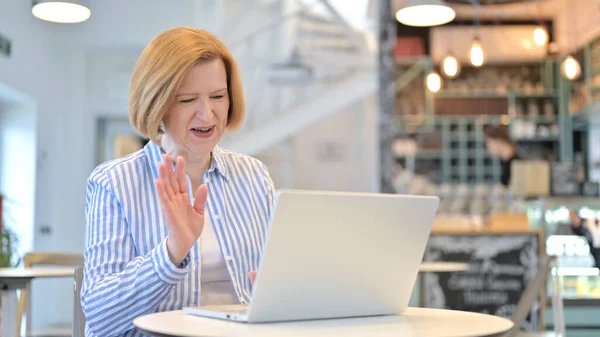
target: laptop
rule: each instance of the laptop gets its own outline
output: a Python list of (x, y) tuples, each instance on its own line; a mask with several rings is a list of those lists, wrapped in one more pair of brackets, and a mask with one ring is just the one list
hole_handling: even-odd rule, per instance
[(250, 306), (237, 305), (186, 307), (182, 309), (189, 314), (240, 322), (259, 323), (401, 314), (407, 308), (439, 202), (437, 197), (360, 193), (287, 190), (277, 191), (275, 211), (270, 224), (260, 265), (252, 292)]

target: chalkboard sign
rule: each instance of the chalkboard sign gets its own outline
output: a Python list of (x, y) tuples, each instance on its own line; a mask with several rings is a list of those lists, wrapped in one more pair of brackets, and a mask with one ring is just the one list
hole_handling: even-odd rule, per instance
[(558, 163), (552, 163), (551, 176), (551, 186), (553, 195), (568, 196), (580, 195), (580, 183), (578, 179), (579, 166), (573, 163), (567, 162), (562, 162)]
[(599, 196), (600, 188), (600, 183), (591, 181), (587, 181), (582, 184), (582, 195), (588, 197), (597, 197)]
[[(423, 306), (430, 308), (440, 308), (485, 313), (510, 318), (524, 290), (537, 271), (539, 250), (538, 243), (538, 235), (534, 233), (508, 235), (491, 234), (465, 235), (432, 235), (429, 240), (424, 257), (425, 261), (469, 262), (470, 267), (468, 271), (447, 273), (426, 273), (423, 277)], [(540, 330), (540, 306), (537, 300), (523, 327), (527, 331), (536, 331)]]

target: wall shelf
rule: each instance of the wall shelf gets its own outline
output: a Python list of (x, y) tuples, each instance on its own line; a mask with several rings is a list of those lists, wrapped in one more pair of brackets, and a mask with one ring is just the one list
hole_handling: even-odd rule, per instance
[[(559, 152), (561, 160), (572, 156), (572, 134), (570, 142), (563, 134), (571, 131), (571, 122), (567, 112), (566, 90), (560, 77), (555, 75), (560, 71), (559, 64), (549, 58), (536, 64), (527, 65), (529, 73), (535, 75), (527, 80), (535, 86), (533, 91), (518, 90), (496, 91), (492, 88), (466, 91), (464, 87), (465, 79), (488, 83), (481, 78), (473, 79), (480, 72), (463, 73), (464, 78), (449, 81), (448, 89), (442, 90), (435, 94), (428, 92), (423, 83), (423, 78), (435, 65), (429, 64), (419, 81), (417, 90), (426, 90), (418, 95), (425, 98), (424, 110), (428, 116), (421, 125), (398, 123), (398, 130), (406, 130), (412, 135), (417, 135), (421, 132), (437, 134), (442, 148), (436, 154), (424, 152), (414, 155), (416, 167), (421, 159), (429, 168), (436, 171), (440, 180), (436, 183), (496, 184), (500, 182), (501, 168), (499, 161), (492, 159), (487, 153), (485, 147), (484, 128), (493, 125), (507, 125), (515, 128), (515, 135), (520, 134), (518, 130), (526, 130), (513, 123), (519, 121), (535, 123), (535, 137), (517, 139), (525, 153), (531, 153), (538, 157), (545, 158), (548, 151)], [(505, 70), (500, 65), (496, 71), (509, 76), (519, 76), (519, 68), (515, 74), (514, 69)], [(561, 135), (541, 136), (544, 126), (551, 132), (556, 132), (557, 125)], [(552, 106), (553, 117), (545, 117), (544, 113), (549, 102)], [(538, 117), (531, 119), (528, 115), (533, 111), (530, 104), (536, 104)], [(412, 95), (418, 92), (413, 89)]]
[(507, 98), (508, 94), (497, 93), (489, 92), (477, 92), (465, 93), (449, 91), (441, 91), (433, 95), (437, 99), (475, 99), (498, 98)]
[(511, 124), (513, 121), (517, 120), (528, 121), (532, 121), (536, 123), (537, 124), (558, 124), (559, 122), (557, 118), (547, 119), (549, 118), (542, 117), (538, 117), (534, 119), (531, 118), (526, 116), (515, 116), (510, 119)]
[(557, 142), (560, 140), (559, 137), (534, 137), (532, 138), (523, 138), (515, 139), (516, 142)]
[(400, 159), (415, 158), (418, 159), (440, 159), (442, 156), (442, 150), (440, 149), (420, 149), (414, 156), (404, 155), (400, 155), (395, 158)]
[(533, 93), (517, 92), (511, 91), (503, 93), (499, 92), (489, 92), (485, 91), (477, 92), (466, 92), (444, 91), (440, 91), (434, 95), (435, 98), (440, 99), (446, 99), (457, 98), (468, 99), (503, 98), (507, 99), (512, 96), (518, 99), (543, 98), (554, 98), (559, 95), (553, 90), (539, 93)]
[(554, 98), (558, 96), (557, 92), (553, 90), (549, 91), (547, 91), (543, 93), (527, 93), (517, 92), (514, 94), (515, 98), (519, 99), (540, 98)]

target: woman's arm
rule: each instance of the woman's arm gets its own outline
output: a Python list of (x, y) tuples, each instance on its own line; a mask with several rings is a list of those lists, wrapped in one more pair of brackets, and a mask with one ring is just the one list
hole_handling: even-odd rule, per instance
[(171, 262), (165, 239), (145, 256), (139, 256), (132, 239), (129, 225), (124, 216), (122, 206), (115, 195), (105, 172), (98, 171), (92, 174), (87, 184), (86, 211), (86, 220), (87, 224), (86, 237), (84, 281), (81, 297), (83, 310), (90, 330), (94, 335), (104, 336), (121, 334), (134, 328), (132, 321), (138, 316), (155, 311), (159, 304), (166, 299), (171, 288), (182, 280), (189, 271), (189, 256), (177, 267)]
[(583, 236), (587, 237), (588, 233), (587, 229), (585, 226), (581, 225), (577, 225), (572, 223), (571, 226), (572, 230), (576, 235)]

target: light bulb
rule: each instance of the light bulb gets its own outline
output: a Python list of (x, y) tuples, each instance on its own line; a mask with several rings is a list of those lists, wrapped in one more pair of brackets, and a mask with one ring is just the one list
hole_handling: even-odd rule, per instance
[(548, 34), (546, 30), (546, 29), (540, 26), (535, 29), (533, 35), (534, 41), (538, 46), (542, 46), (546, 44), (548, 41)]
[(483, 65), (484, 61), (484, 52), (482, 48), (481, 44), (478, 38), (475, 38), (472, 45), (470, 52), (470, 60), (472, 65), (476, 67), (479, 67)]
[(427, 87), (430, 91), (435, 93), (439, 91), (441, 89), (442, 85), (442, 78), (437, 72), (433, 71), (427, 75), (426, 80)]
[(569, 55), (562, 63), (561, 68), (563, 74), (567, 79), (572, 80), (576, 79), (580, 75), (581, 71), (581, 67), (579, 63), (573, 56)]
[(76, 3), (64, 1), (48, 1), (46, 2), (35, 2), (32, 8), (32, 14), (39, 19), (51, 22), (60, 23), (77, 23), (85, 21), (90, 18), (91, 12), (88, 7)]
[(458, 60), (451, 54), (443, 58), (441, 67), (444, 75), (449, 78), (454, 78), (458, 76), (459, 75), (461, 66)]
[(411, 0), (402, 8), (396, 12), (396, 17), (397, 21), (405, 25), (422, 27), (443, 25), (453, 20), (456, 16), (455, 10), (448, 6), (442, 0)]

